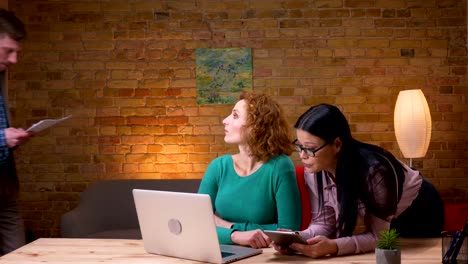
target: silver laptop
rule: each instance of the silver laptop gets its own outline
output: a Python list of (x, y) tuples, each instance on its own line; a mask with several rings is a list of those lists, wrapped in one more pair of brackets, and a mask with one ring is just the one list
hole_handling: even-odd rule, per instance
[(220, 245), (218, 239), (210, 196), (205, 194), (146, 190), (134, 189), (133, 194), (145, 250), (149, 253), (205, 262), (218, 263), (227, 263), (259, 254), (263, 251), (262, 250), (239, 246), (229, 245)]

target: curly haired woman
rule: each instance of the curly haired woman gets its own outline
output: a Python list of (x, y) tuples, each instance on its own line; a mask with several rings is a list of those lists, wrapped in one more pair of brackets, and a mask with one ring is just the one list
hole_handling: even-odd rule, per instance
[(279, 228), (295, 230), (299, 229), (301, 218), (301, 204), (295, 176), (294, 164), (288, 156), (294, 151), (292, 147), (289, 127), (280, 105), (272, 99), (266, 95), (242, 94), (229, 116), (224, 119), (225, 135), (224, 139), (227, 144), (238, 144), (239, 152), (232, 155), (224, 155), (213, 160), (207, 169), (200, 185), (199, 193), (209, 194), (212, 200), (219, 241), (223, 244), (236, 244), (257, 248), (268, 247), (271, 241), (261, 230), (275, 230)]

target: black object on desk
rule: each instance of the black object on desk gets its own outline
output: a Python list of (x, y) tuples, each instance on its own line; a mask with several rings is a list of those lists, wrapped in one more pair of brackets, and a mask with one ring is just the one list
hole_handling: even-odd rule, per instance
[(458, 255), (463, 244), (465, 238), (468, 234), (468, 222), (466, 222), (464, 227), (462, 231), (461, 231), (459, 235), (453, 252), (451, 256), (451, 261), (456, 261)]
[[(462, 231), (457, 231), (452, 234), (449, 232), (442, 232), (443, 252), (446, 252), (443, 254), (442, 263), (445, 264), (455, 264), (453, 263), (459, 264), (462, 259), (459, 261), (458, 257), (461, 251), (465, 262), (468, 263), (467, 254), (468, 254), (467, 249), (462, 250), (463, 244), (464, 246), (465, 239), (468, 234), (468, 221), (464, 227)], [(446, 245), (450, 239), (450, 243), (448, 247)]]

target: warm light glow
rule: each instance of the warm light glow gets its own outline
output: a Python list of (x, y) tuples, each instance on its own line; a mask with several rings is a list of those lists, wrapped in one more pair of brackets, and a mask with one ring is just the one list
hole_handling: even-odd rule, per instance
[(394, 125), (396, 137), (399, 146), (402, 153), (405, 158), (420, 158), (425, 156), (430, 142), (432, 123), (428, 104), (423, 93), (420, 89), (415, 89), (413, 90), (408, 90), (400, 91), (396, 102), (394, 116)]

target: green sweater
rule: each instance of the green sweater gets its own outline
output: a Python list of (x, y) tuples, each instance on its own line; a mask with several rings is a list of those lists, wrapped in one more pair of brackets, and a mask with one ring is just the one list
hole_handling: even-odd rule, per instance
[(298, 230), (301, 222), (301, 203), (295, 175), (295, 169), (290, 157), (282, 155), (272, 158), (251, 175), (243, 177), (238, 176), (233, 167), (233, 160), (231, 155), (226, 155), (217, 158), (210, 163), (203, 178), (198, 192), (210, 195), (214, 210), (220, 217), (235, 224), (230, 228), (217, 227), (218, 238), (221, 244), (232, 244), (231, 233), (236, 230), (245, 231), (258, 229), (267, 230), (275, 230), (279, 228)]

